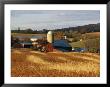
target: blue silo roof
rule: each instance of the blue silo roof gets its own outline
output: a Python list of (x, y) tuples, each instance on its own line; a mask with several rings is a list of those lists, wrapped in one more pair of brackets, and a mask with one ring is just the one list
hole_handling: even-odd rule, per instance
[(68, 44), (67, 40), (56, 40), (53, 42), (53, 46), (64, 47), (72, 47)]

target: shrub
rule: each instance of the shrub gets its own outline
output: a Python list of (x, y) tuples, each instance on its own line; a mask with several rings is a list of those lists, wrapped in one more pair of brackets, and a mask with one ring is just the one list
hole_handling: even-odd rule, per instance
[(11, 48), (14, 44), (19, 43), (20, 40), (18, 38), (11, 36)]

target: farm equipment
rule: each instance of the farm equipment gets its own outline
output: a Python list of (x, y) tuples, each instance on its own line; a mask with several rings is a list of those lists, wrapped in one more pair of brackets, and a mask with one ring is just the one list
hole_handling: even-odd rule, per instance
[(53, 47), (51, 43), (50, 43), (45, 40), (38, 40), (38, 41), (31, 43), (33, 44), (33, 48), (36, 50), (43, 52), (49, 52), (53, 51)]

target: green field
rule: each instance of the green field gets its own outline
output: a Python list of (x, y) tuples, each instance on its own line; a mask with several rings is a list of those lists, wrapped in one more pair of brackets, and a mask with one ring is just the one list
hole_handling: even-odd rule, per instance
[(83, 48), (84, 46), (84, 41), (80, 41), (76, 42), (68, 43), (73, 47), (71, 48), (78, 47)]
[[(91, 39), (80, 41), (69, 43), (72, 47), (72, 48), (77, 47), (84, 48), (85, 47), (85, 43), (86, 41), (90, 42), (91, 40), (91, 44), (92, 43), (97, 41), (98, 44), (99, 42), (99, 38), (94, 38), (96, 39)], [(100, 45), (101, 44), (99, 44), (99, 45)]]

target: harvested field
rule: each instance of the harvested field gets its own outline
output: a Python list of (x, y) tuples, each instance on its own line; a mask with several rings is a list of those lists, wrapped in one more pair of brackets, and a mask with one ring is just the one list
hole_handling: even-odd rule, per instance
[(100, 59), (99, 54), (90, 53), (86, 53), (68, 52), (62, 52), (58, 51), (54, 52), (43, 53), (36, 51), (34, 51), (30, 49), (26, 49), (20, 48), (22, 49), (12, 49), (11, 52), (11, 76), (14, 77), (99, 77), (100, 75)]
[(98, 37), (96, 38), (100, 37), (100, 32), (94, 32), (90, 33), (85, 33), (88, 35), (92, 35)]

